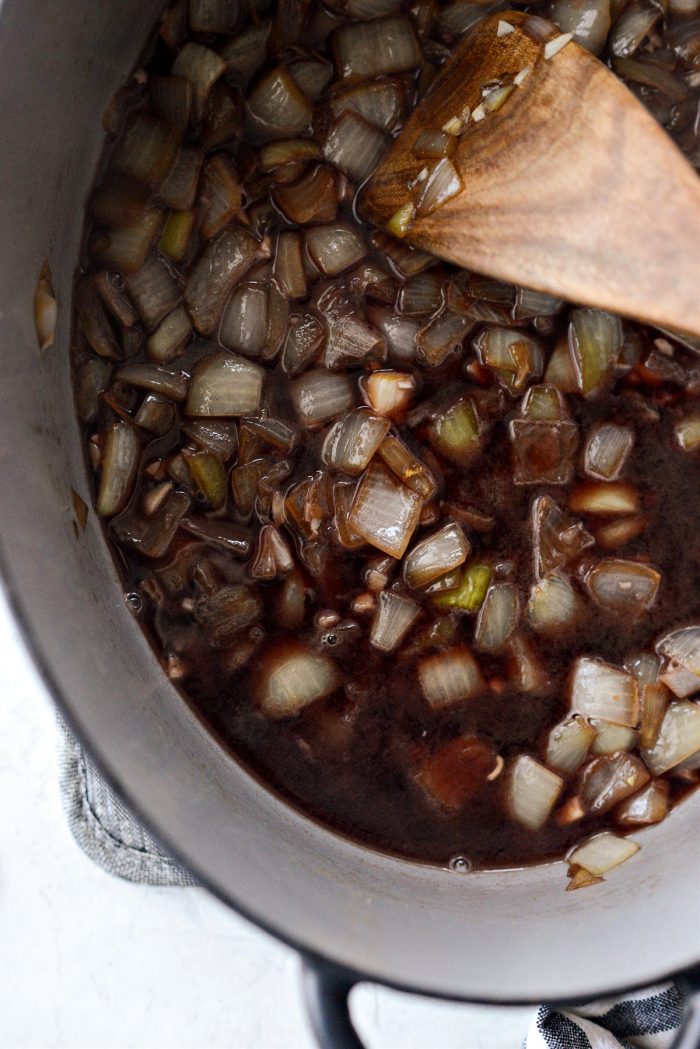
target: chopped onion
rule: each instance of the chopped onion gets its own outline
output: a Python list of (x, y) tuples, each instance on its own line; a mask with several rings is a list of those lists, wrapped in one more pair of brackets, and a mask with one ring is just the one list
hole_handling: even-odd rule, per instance
[(554, 385), (564, 394), (578, 392), (579, 387), (578, 378), (571, 351), (568, 342), (560, 339), (551, 355), (545, 371), (545, 381)]
[(533, 831), (538, 831), (545, 825), (564, 786), (564, 782), (562, 778), (528, 755), (519, 755), (511, 765), (508, 778), (507, 806), (512, 819)]
[(335, 178), (331, 169), (323, 165), (319, 165), (308, 172), (300, 179), (289, 185), (279, 187), (274, 194), (274, 201), (289, 221), (301, 225), (312, 223), (327, 223), (335, 220), (338, 202)]
[(136, 508), (129, 509), (112, 522), (111, 528), (120, 542), (134, 547), (140, 555), (155, 559), (162, 558), (168, 551), (184, 516), (190, 508), (191, 499), (184, 491), (173, 491), (156, 510), (149, 515), (141, 512)]
[(596, 758), (587, 764), (581, 776), (579, 788), (579, 796), (586, 812), (592, 815), (599, 815), (606, 812), (627, 797), (641, 789), (649, 780), (649, 774), (641, 760), (633, 755), (622, 752), (617, 752)]
[(574, 715), (552, 728), (548, 736), (545, 760), (547, 765), (558, 772), (566, 776), (571, 775), (580, 766), (587, 754), (596, 736), (596, 730), (581, 717)]
[(124, 131), (114, 151), (112, 162), (120, 172), (154, 189), (158, 189), (168, 175), (178, 155), (181, 138), (181, 133), (178, 128), (143, 113), (136, 113), (129, 117)]
[(219, 352), (202, 359), (194, 368), (189, 388), (185, 411), (188, 416), (214, 416), (229, 417), (255, 414), (259, 409), (265, 372), (261, 367), (242, 357), (231, 353)]
[(231, 471), (230, 480), (233, 498), (236, 508), (241, 516), (247, 519), (252, 513), (258, 493), (258, 484), (263, 473), (265, 464), (264, 460), (258, 459), (236, 467)]
[(112, 370), (112, 366), (107, 360), (91, 355), (80, 367), (76, 377), (75, 398), (78, 415), (83, 423), (90, 424), (95, 420), (100, 406), (100, 395), (109, 385)]
[(538, 496), (532, 503), (532, 523), (535, 576), (540, 577), (546, 575), (576, 559), (594, 542), (593, 538), (583, 527), (581, 523), (573, 520), (564, 514), (549, 496)]
[(317, 101), (323, 94), (333, 76), (333, 70), (329, 63), (319, 60), (300, 60), (291, 64), (289, 68), (290, 73), (304, 94), (312, 101)]
[(201, 150), (185, 145), (179, 152), (178, 156), (158, 194), (159, 198), (166, 207), (180, 211), (185, 211), (191, 209), (195, 200), (203, 158)]
[(266, 343), (268, 330), (268, 296), (266, 287), (255, 284), (243, 284), (235, 288), (224, 311), (219, 332), (219, 341), (226, 347), (252, 357), (258, 357)]
[(389, 132), (395, 127), (403, 113), (403, 94), (400, 84), (393, 80), (378, 80), (354, 86), (334, 95), (330, 100), (330, 109), (336, 119), (346, 112), (355, 113), (370, 124), (384, 132)]
[(342, 171), (350, 178), (358, 182), (363, 182), (371, 173), (377, 165), (388, 145), (388, 140), (383, 133), (356, 113), (351, 111), (344, 111), (341, 115), (330, 127), (323, 149), (324, 158)]
[(116, 320), (125, 327), (130, 327), (136, 323), (138, 315), (123, 288), (121, 279), (115, 274), (104, 270), (93, 278), (94, 285), (104, 304)]
[(204, 335), (211, 335), (216, 328), (231, 290), (258, 257), (259, 243), (248, 233), (239, 227), (229, 227), (208, 243), (190, 271), (185, 288), (185, 301), (196, 328)]
[(674, 103), (682, 103), (688, 95), (688, 89), (682, 80), (663, 68), (650, 62), (626, 57), (615, 57), (612, 61), (613, 70), (617, 75), (625, 80), (644, 85), (661, 92)]
[(448, 707), (474, 697), (484, 688), (480, 671), (474, 657), (466, 646), (460, 646), (455, 648), (421, 659), (417, 668), (418, 677), (423, 694), (432, 709), (437, 710)]
[(373, 77), (408, 71), (418, 66), (422, 57), (420, 47), (409, 19), (403, 15), (396, 15), (365, 22), (357, 22), (343, 25), (333, 33), (333, 46), (336, 65), (340, 76)]
[(642, 652), (639, 655), (625, 661), (625, 668), (631, 672), (637, 681), (640, 691), (648, 684), (657, 684), (661, 661), (659, 657), (649, 652)]
[(222, 78), (213, 86), (206, 100), (204, 116), (199, 135), (200, 145), (207, 152), (226, 145), (239, 138), (242, 130), (243, 118), (243, 108), (241, 99)]
[(586, 396), (598, 390), (610, 372), (622, 346), (623, 337), (622, 326), (618, 317), (601, 310), (579, 309), (572, 312), (572, 321), (569, 328), (569, 341), (580, 392)]
[(637, 684), (633, 676), (625, 670), (591, 657), (579, 657), (575, 663), (571, 686), (571, 699), (573, 709), (585, 717), (596, 718), (635, 728), (638, 718), (638, 693)]
[(573, 33), (563, 33), (545, 42), (543, 53), (544, 60), (550, 60), (571, 41), (573, 37)]
[(296, 325), (290, 327), (286, 336), (281, 362), (284, 372), (291, 377), (298, 375), (310, 365), (315, 363), (320, 355), (326, 338), (326, 330), (322, 322), (310, 314), (305, 314)]
[(220, 459), (213, 453), (209, 451), (202, 451), (187, 456), (186, 461), (193, 483), (213, 509), (219, 509), (224, 505), (226, 498), (227, 476)]
[(462, 191), (463, 187), (462, 181), (457, 170), (451, 160), (445, 157), (434, 164), (425, 181), (420, 184), (420, 190), (416, 202), (417, 215), (421, 217), (429, 215), (439, 208)]
[(360, 387), (363, 397), (368, 405), (378, 414), (394, 419), (400, 418), (405, 412), (415, 392), (416, 382), (412, 374), (405, 372), (378, 370), (363, 376), (360, 382)]
[(95, 222), (110, 229), (120, 229), (134, 226), (142, 222), (152, 206), (150, 203), (151, 195), (148, 187), (124, 175), (117, 173), (109, 173), (94, 191), (88, 205), (88, 213)]
[(661, 577), (657, 571), (648, 565), (632, 561), (606, 559), (601, 561), (586, 574), (586, 586), (599, 607), (608, 612), (637, 618), (652, 607), (656, 598)]
[(239, 6), (236, 0), (189, 0), (189, 25), (192, 32), (230, 34), (234, 32), (239, 18)]
[(147, 394), (143, 399), (139, 408), (134, 418), (137, 425), (158, 436), (163, 436), (173, 429), (176, 419), (175, 408), (172, 401), (155, 394)]
[(154, 114), (166, 122), (183, 130), (187, 129), (190, 121), (192, 106), (192, 84), (186, 79), (172, 76), (150, 77), (148, 85), (149, 101)]
[(100, 482), (96, 503), (97, 514), (104, 517), (111, 517), (123, 510), (131, 495), (138, 467), (141, 448), (138, 436), (133, 426), (123, 421), (117, 421), (107, 430), (102, 457)]
[(565, 33), (572, 33), (577, 43), (586, 48), (595, 55), (600, 55), (604, 48), (611, 23), (609, 0), (554, 0), (550, 14), (552, 21)]
[(359, 365), (382, 362), (386, 354), (386, 347), (379, 333), (353, 312), (339, 311), (333, 314), (328, 313), (326, 317), (328, 332), (323, 354), (323, 361), (327, 368), (335, 370), (355, 368)]
[(640, 791), (622, 802), (615, 810), (614, 815), (617, 822), (625, 826), (638, 826), (655, 824), (662, 821), (669, 812), (669, 784), (663, 780), (654, 780)]
[(512, 446), (514, 463), (513, 480), (516, 485), (545, 484), (567, 484), (571, 479), (574, 468), (574, 456), (578, 441), (578, 429), (575, 423), (569, 420), (543, 421), (519, 418), (510, 420), (509, 433)]
[(445, 311), (431, 320), (419, 330), (416, 336), (417, 359), (422, 363), (432, 367), (438, 367), (462, 347), (464, 337), (472, 326), (472, 322), (467, 317)]
[(260, 66), (266, 55), (266, 47), (271, 27), (271, 23), (268, 19), (260, 22), (252, 22), (244, 27), (240, 32), (225, 43), (221, 49), (220, 56), (226, 62), (228, 70), (235, 75), (240, 82), (245, 83)]
[(622, 751), (631, 751), (635, 746), (638, 738), (635, 730), (628, 727), (609, 723), (598, 723), (602, 726), (598, 729), (597, 734), (591, 748), (592, 753), (596, 755), (607, 755)]
[(227, 419), (210, 419), (206, 418), (187, 419), (182, 426), (183, 431), (198, 445), (212, 451), (225, 463), (238, 452), (238, 433), (235, 421)]
[(548, 687), (548, 679), (545, 671), (535, 654), (522, 636), (516, 634), (509, 642), (507, 650), (509, 669), (510, 683), (514, 688), (523, 693), (533, 693), (542, 691)]
[(572, 511), (590, 514), (615, 515), (636, 514), (639, 509), (639, 496), (637, 490), (631, 485), (619, 482), (615, 483), (590, 482), (578, 485), (570, 494), (568, 505)]
[(354, 406), (355, 396), (352, 381), (346, 376), (332, 373), (325, 369), (312, 369), (289, 384), (290, 395), (300, 422), (305, 426), (311, 427), (326, 423), (350, 410)]
[(475, 647), (482, 651), (493, 653), (500, 651), (505, 645), (515, 630), (520, 614), (520, 605), (517, 587), (508, 583), (498, 583), (490, 585), (478, 615), (474, 636)]
[(648, 518), (643, 515), (630, 516), (609, 523), (598, 528), (595, 533), (595, 540), (599, 547), (606, 550), (614, 550), (638, 537), (646, 528), (648, 524)]
[[(76, 283), (74, 303), (80, 329), (93, 350), (100, 356), (108, 358), (118, 358), (120, 354), (113, 328), (105, 311), (95, 285), (89, 277), (83, 277)], [(42, 327), (43, 337), (40, 342), (40, 347), (45, 348), (53, 343), (53, 337), (47, 342), (46, 330)]]
[(376, 306), (370, 306), (367, 311), (367, 317), (370, 322), (382, 335), (386, 343), (389, 356), (394, 363), (401, 365), (409, 364), (416, 358), (416, 337), (419, 327), (419, 322), (412, 318), (397, 315), (392, 309), (386, 309)]
[(615, 480), (623, 469), (634, 443), (634, 432), (628, 427), (605, 422), (588, 436), (584, 452), (584, 470), (592, 477), (606, 481)]
[(144, 213), (142, 218), (133, 224), (118, 229), (104, 230), (92, 234), (88, 245), (91, 256), (96, 263), (109, 268), (113, 268), (123, 274), (132, 273), (140, 269), (159, 233), (165, 217), (163, 210), (151, 205)]
[(378, 453), (384, 462), (403, 484), (415, 491), (421, 498), (427, 501), (433, 497), (437, 490), (437, 485), (434, 477), (430, 471), (403, 443), (399, 438), (388, 434), (381, 443)]
[(678, 445), (685, 451), (696, 451), (700, 445), (700, 416), (696, 415), (687, 415), (674, 426), (674, 432)]
[(323, 443), (322, 456), (324, 462), (351, 475), (359, 475), (368, 465), (388, 431), (390, 424), (388, 419), (383, 418), (364, 408), (357, 408), (350, 412), (332, 427)]
[(613, 27), (609, 37), (608, 44), (614, 56), (625, 56), (635, 53), (645, 38), (650, 34), (661, 15), (661, 11), (657, 7), (641, 3), (633, 3), (625, 9)]
[(652, 747), (642, 751), (642, 756), (653, 776), (661, 775), (700, 752), (700, 706), (688, 700), (676, 700), (669, 705), (663, 720), (657, 741)]
[(640, 846), (629, 839), (620, 837), (610, 832), (604, 832), (590, 838), (571, 852), (567, 858), (569, 863), (582, 867), (592, 875), (601, 876), (618, 866), (639, 851)]
[(383, 591), (378, 594), (377, 601), (377, 607), (370, 634), (370, 643), (376, 648), (384, 652), (391, 652), (398, 648), (413, 625), (420, 612), (419, 604), (407, 597), (388, 591)]
[(660, 676), (660, 681), (676, 696), (680, 698), (686, 698), (696, 693), (700, 688), (700, 679), (693, 673), (684, 667), (671, 663)]
[(521, 390), (534, 378), (539, 378), (542, 374), (544, 358), (541, 342), (521, 332), (498, 326), (490, 326), (485, 328), (474, 342), (479, 359), (483, 365), (492, 369), (498, 379), (510, 392), (515, 393)]
[(503, 8), (504, 4), (490, 0), (483, 2), (475, 2), (475, 0), (454, 0), (440, 9), (437, 18), (437, 26), (443, 39), (450, 40), (465, 33), (475, 25), (493, 13)]
[(163, 228), (159, 243), (159, 250), (175, 262), (181, 262), (187, 254), (195, 224), (196, 213), (192, 210), (183, 212), (170, 212)]
[(166, 264), (156, 256), (150, 256), (138, 271), (125, 277), (126, 288), (137, 309), (147, 331), (153, 331), (159, 324), (180, 302), (181, 292)]
[(413, 547), (404, 560), (403, 575), (408, 586), (412, 588), (423, 588), (463, 564), (469, 555), (470, 545), (461, 527), (453, 522), (449, 522), (437, 531), (423, 539)]
[(700, 626), (694, 625), (671, 631), (656, 642), (656, 651), (662, 656), (686, 669), (700, 679)]
[(395, 476), (384, 466), (374, 460), (362, 477), (356, 491), (348, 519), (349, 527), (373, 546), (394, 557), (402, 557), (418, 524), (423, 500), (413, 491), (400, 483)]
[(305, 131), (311, 121), (312, 109), (309, 101), (300, 89), (286, 67), (281, 65), (270, 71), (261, 79), (247, 96), (246, 105), (248, 116), (253, 128), (262, 139), (290, 137)]
[(276, 720), (294, 716), (307, 706), (327, 697), (341, 685), (341, 676), (334, 662), (326, 653), (314, 651), (297, 642), (289, 642), (258, 662), (255, 668), (253, 679), (253, 689), (262, 712), (266, 717)]
[(184, 400), (187, 393), (187, 381), (180, 372), (171, 370), (159, 365), (147, 363), (135, 363), (120, 368), (117, 372), (117, 378), (124, 383), (162, 395), (176, 401)]
[(348, 224), (337, 223), (329, 225), (321, 225), (305, 231), (306, 246), (313, 262), (326, 277), (334, 277), (359, 263), (367, 255), (367, 246), (357, 230)]
[(282, 293), (289, 299), (304, 298), (307, 293), (307, 286), (302, 249), (302, 241), (300, 233), (293, 231), (285, 231), (278, 234), (274, 265), (274, 277)]
[(527, 607), (529, 622), (533, 629), (546, 636), (555, 636), (560, 633), (570, 631), (580, 618), (582, 611), (581, 602), (569, 581), (564, 577), (554, 574), (550, 574), (543, 577), (532, 586)]
[(173, 64), (171, 71), (173, 75), (187, 79), (193, 86), (193, 115), (195, 122), (199, 122), (202, 118), (207, 97), (212, 87), (225, 71), (227, 63), (220, 55), (208, 48), (198, 43), (187, 41), (178, 54)]
[(240, 212), (242, 195), (241, 185), (234, 167), (230, 160), (223, 154), (218, 154), (207, 161), (204, 171), (201, 199), (203, 207), (199, 229), (200, 236), (205, 239), (210, 239), (226, 226)]
[[(420, 132), (413, 145), (412, 152), (418, 157), (432, 159), (437, 159), (453, 156), (456, 148), (456, 137), (444, 130), (426, 129)], [(426, 169), (426, 178), (428, 173)]]
[(471, 400), (463, 396), (433, 420), (428, 433), (429, 441), (437, 451), (450, 461), (462, 466), (468, 465), (480, 449), (481, 445), (479, 420)]
[(317, 143), (307, 139), (287, 139), (283, 140), (270, 142), (261, 147), (259, 154), (259, 161), (262, 171), (270, 171), (288, 164), (295, 164), (310, 160), (321, 160), (321, 152)]
[(348, 525), (348, 519), (357, 486), (357, 482), (336, 482), (333, 488), (333, 503), (334, 521), (339, 543), (345, 548), (351, 550), (365, 546), (365, 539)]
[(258, 539), (258, 547), (254, 558), (250, 566), (250, 573), (255, 579), (270, 580), (294, 570), (294, 561), (287, 542), (277, 528), (268, 524), (261, 527)]
[(397, 307), (400, 313), (419, 316), (431, 314), (440, 309), (443, 301), (443, 282), (437, 273), (429, 271), (417, 275), (409, 279), (400, 290), (397, 302)]

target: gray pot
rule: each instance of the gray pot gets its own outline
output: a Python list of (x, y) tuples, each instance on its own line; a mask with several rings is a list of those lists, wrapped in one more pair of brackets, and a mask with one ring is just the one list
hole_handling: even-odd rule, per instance
[[(163, 842), (219, 896), (259, 925), (316, 959), (333, 963), (322, 969), (322, 994), (315, 976), (310, 995), (325, 1016), (343, 1024), (344, 997), (354, 974), (424, 993), (497, 1003), (586, 998), (652, 982), (700, 962), (700, 871), (699, 793), (657, 827), (639, 834), (642, 852), (603, 884), (587, 892), (565, 894), (562, 864), (465, 876), (386, 856), (343, 839), (288, 807), (226, 754), (167, 680), (127, 607), (97, 519), (91, 510), (85, 532), (75, 528), (71, 486), (89, 503), (90, 490), (72, 403), (69, 362), (71, 280), (78, 256), (83, 208), (102, 145), (101, 117), (111, 96), (133, 66), (163, 3), (155, 0), (0, 0), (0, 112), (4, 126), (0, 175), (0, 336), (1, 570), (14, 613), (48, 689), (108, 776)], [(33, 293), (44, 258), (49, 260), (60, 303), (56, 344), (41, 353), (34, 330)], [(348, 1028), (323, 1035), (328, 1045), (352, 1044)]]

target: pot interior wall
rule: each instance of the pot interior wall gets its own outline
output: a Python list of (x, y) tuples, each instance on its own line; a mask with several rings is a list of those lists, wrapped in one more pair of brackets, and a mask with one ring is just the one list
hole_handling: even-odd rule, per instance
[[(275, 933), (379, 978), (459, 996), (504, 1000), (585, 995), (621, 985), (646, 982), (700, 957), (700, 905), (695, 878), (700, 859), (697, 796), (655, 831), (642, 834), (642, 853), (594, 889), (566, 895), (563, 865), (515, 872), (463, 876), (395, 860), (351, 844), (292, 811), (263, 788), (217, 746), (166, 680), (126, 607), (101, 531), (91, 510), (86, 531), (75, 530), (70, 486), (91, 502), (72, 405), (69, 374), (70, 288), (78, 251), (82, 210), (101, 146), (100, 118), (110, 97), (132, 66), (161, 5), (158, 0), (99, 3), (89, 0), (4, 0), (0, 5), (0, 107), (4, 124), (3, 157), (0, 163), (1, 209), (0, 304), (2, 498), (0, 502), (0, 537), (5, 580), (33, 654), (76, 725), (123, 792), (178, 853), (218, 891)], [(50, 260), (59, 302), (59, 329), (55, 345), (40, 353), (33, 326), (32, 294), (44, 258)]]

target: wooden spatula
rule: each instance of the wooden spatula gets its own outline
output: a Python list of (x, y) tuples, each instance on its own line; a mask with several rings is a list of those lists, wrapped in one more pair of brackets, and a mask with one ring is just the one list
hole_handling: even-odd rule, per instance
[[(406, 237), (406, 241), (469, 269), (557, 296), (700, 335), (700, 179), (665, 132), (624, 85), (597, 59), (541, 19), (519, 12), (505, 12), (486, 19), (459, 44), (365, 188), (360, 210), (372, 221)], [(431, 150), (452, 149), (451, 157), (429, 156)]]

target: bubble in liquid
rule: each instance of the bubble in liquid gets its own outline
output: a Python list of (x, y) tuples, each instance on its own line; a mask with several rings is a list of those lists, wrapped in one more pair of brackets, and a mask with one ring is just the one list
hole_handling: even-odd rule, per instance
[(128, 606), (135, 615), (138, 615), (142, 608), (143, 602), (140, 594), (136, 592), (131, 592), (127, 594), (125, 599)]
[(451, 871), (462, 874), (471, 873), (472, 865), (468, 858), (462, 855), (458, 855), (451, 858), (448, 865)]

